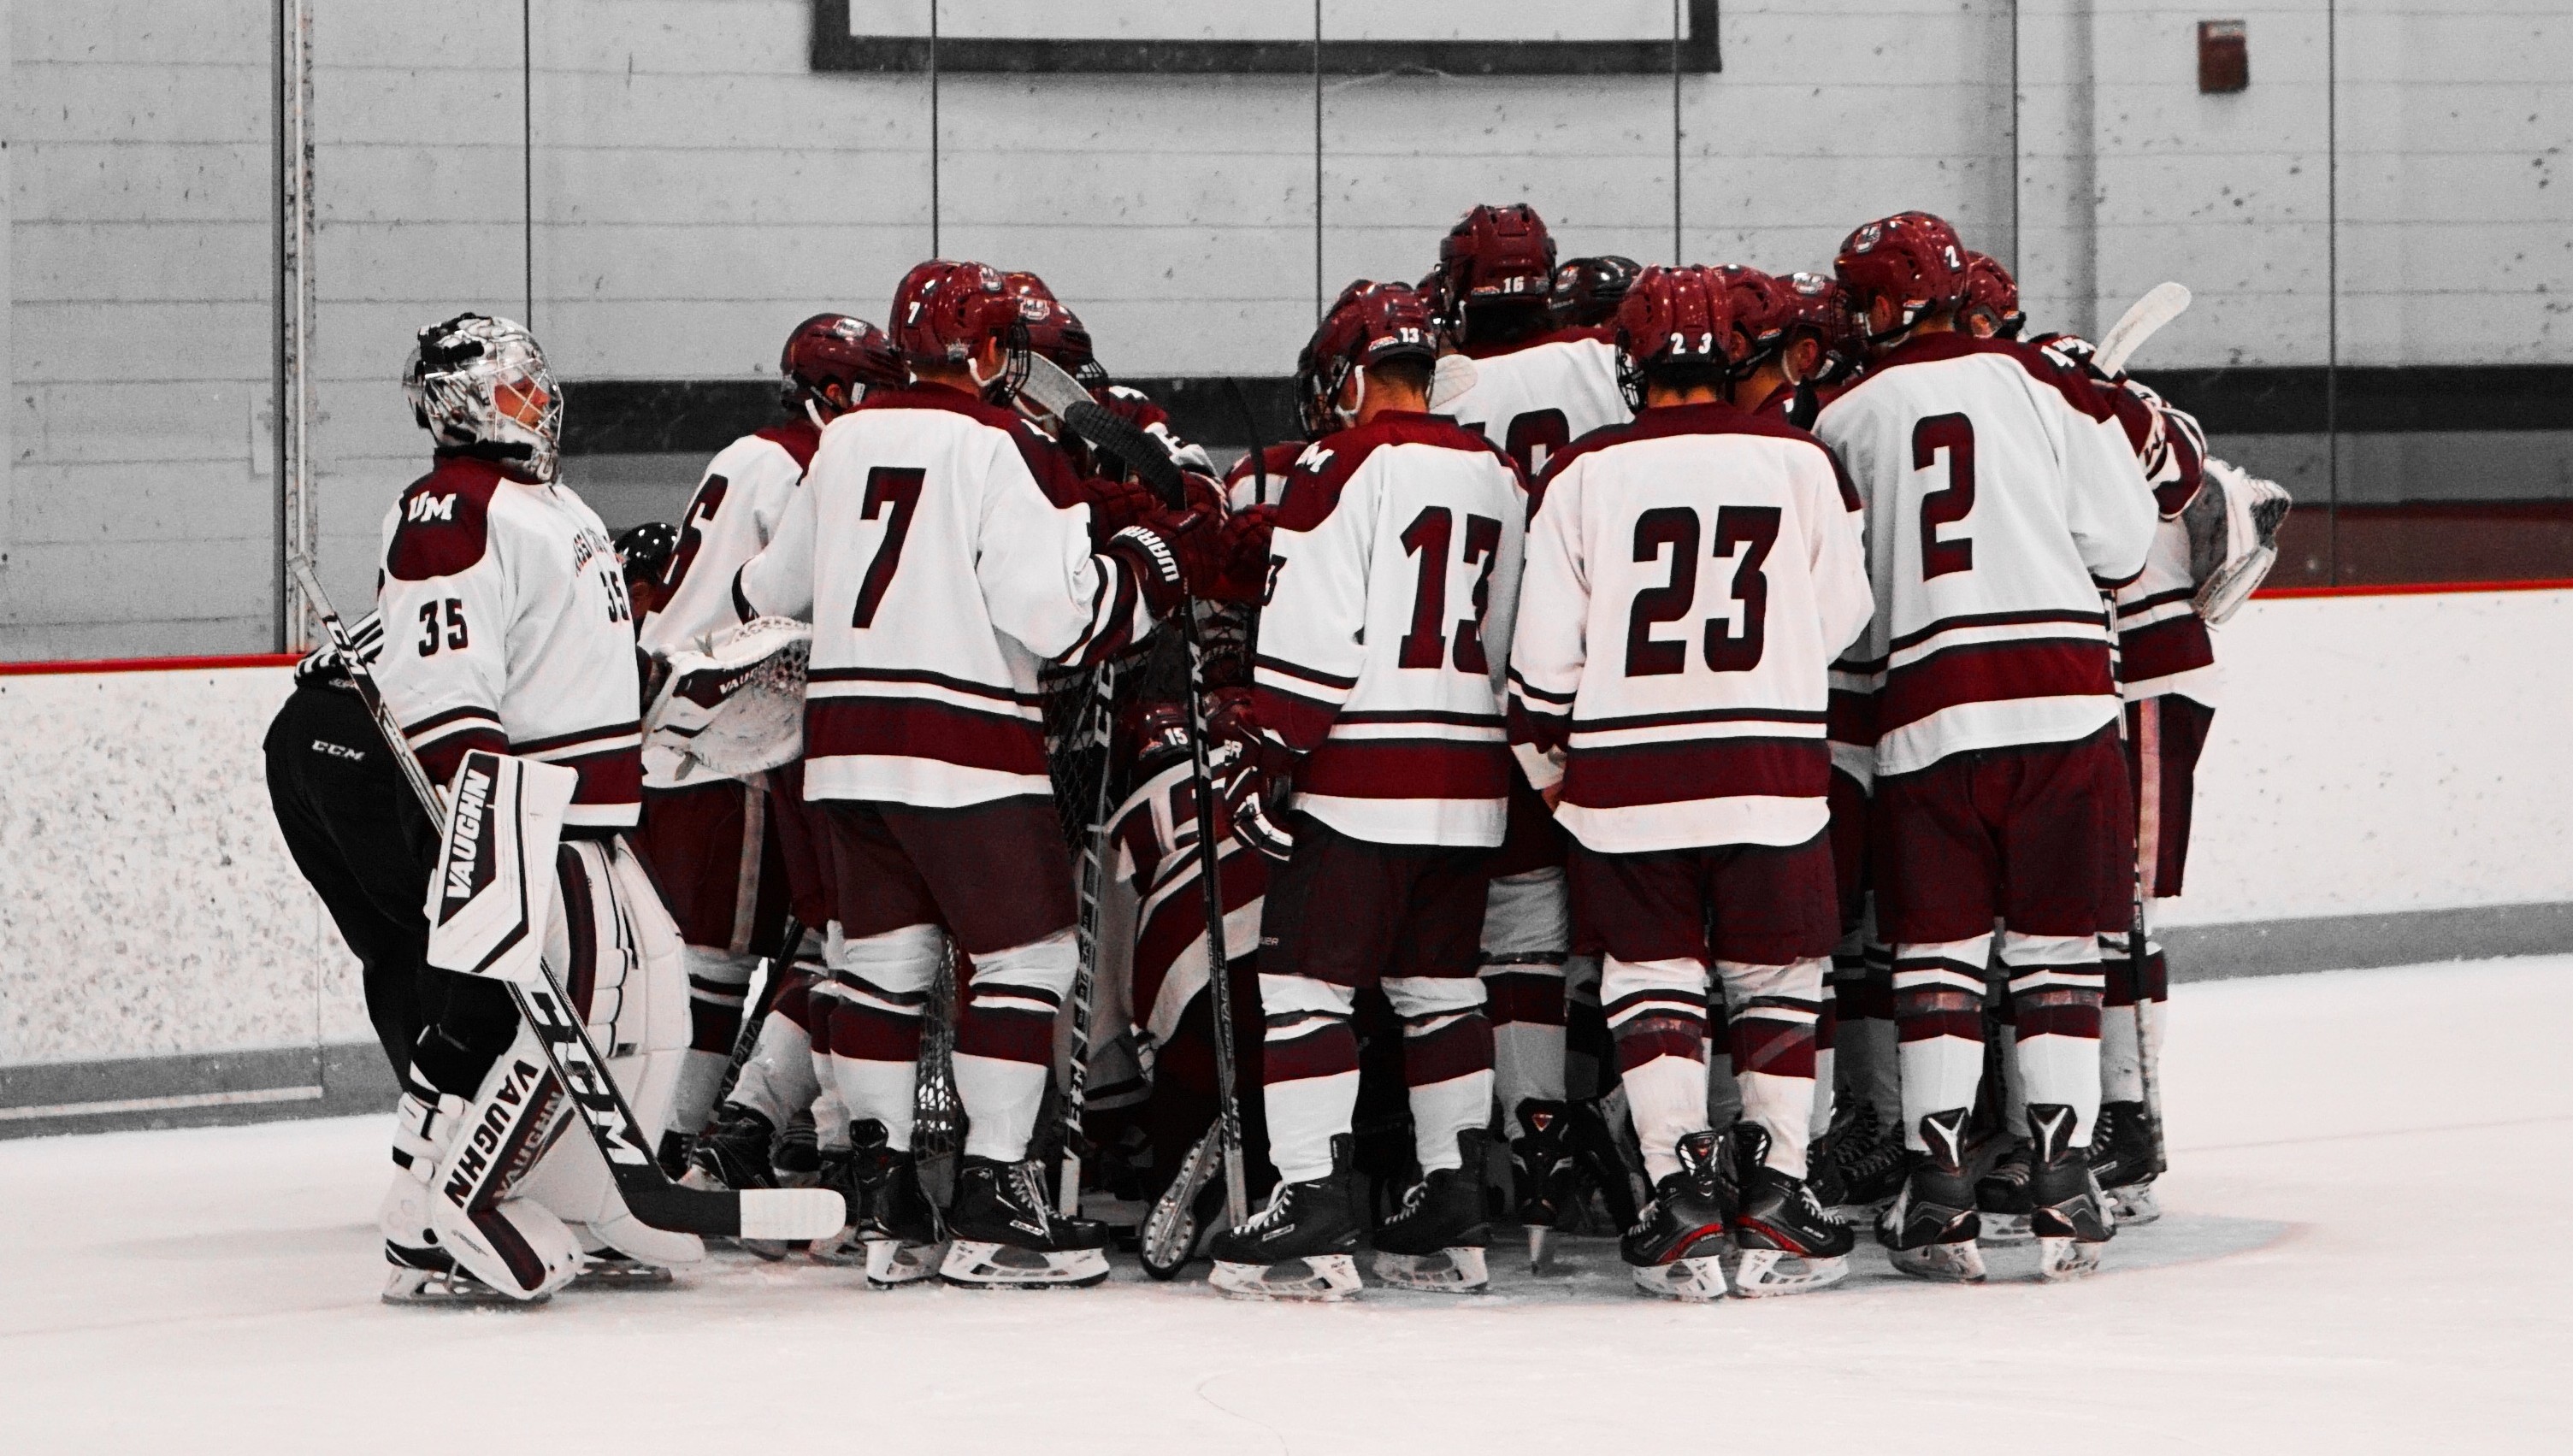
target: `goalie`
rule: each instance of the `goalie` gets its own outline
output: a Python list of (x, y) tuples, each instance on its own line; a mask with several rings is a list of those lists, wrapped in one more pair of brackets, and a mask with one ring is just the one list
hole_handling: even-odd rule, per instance
[[(436, 440), (434, 467), (403, 492), (388, 516), (378, 604), (387, 639), (374, 671), (388, 708), (431, 781), (447, 786), (452, 821), (428, 893), (429, 966), (484, 969), (468, 923), (504, 864), (526, 860), (516, 903), (551, 907), (512, 932), (540, 946), (648, 1137), (665, 1123), (686, 1031), (678, 935), (623, 834), (636, 823), (640, 784), (637, 664), (630, 606), (616, 553), (599, 518), (555, 477), (561, 396), (534, 341), (518, 324), (466, 313), (422, 331), (406, 381), (417, 419)], [(697, 1238), (647, 1227), (628, 1212), (594, 1140), (557, 1135), (569, 1103), (504, 988), (489, 978), (430, 970), (422, 991), (423, 1030), (405, 1078), (392, 1153), (398, 1170), (380, 1211), (392, 1303), (539, 1300), (583, 1272), (608, 1280), (665, 1281), (668, 1264), (702, 1257)], [(567, 805), (511, 812), (542, 780), (569, 781)]]

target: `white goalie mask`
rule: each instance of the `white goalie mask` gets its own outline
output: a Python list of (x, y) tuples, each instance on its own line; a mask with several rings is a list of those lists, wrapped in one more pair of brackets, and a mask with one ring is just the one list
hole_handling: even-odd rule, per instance
[(494, 460), (512, 477), (536, 485), (550, 482), (557, 472), (562, 395), (537, 344), (523, 327), (512, 321), (467, 313), (422, 329), (405, 373), (405, 387), (417, 420), (443, 448)]

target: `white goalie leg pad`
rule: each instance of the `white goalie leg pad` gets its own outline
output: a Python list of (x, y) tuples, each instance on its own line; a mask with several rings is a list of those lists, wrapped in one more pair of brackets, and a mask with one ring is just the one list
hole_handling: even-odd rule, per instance
[[(838, 938), (831, 961), (832, 979), (816, 990), (817, 1002), (826, 996), (838, 1003), (831, 1011), (832, 1017), (855, 1016), (892, 1031), (908, 1021), (916, 1030), (924, 1015), (933, 983), (946, 954), (944, 933), (936, 926), (923, 923), (870, 937)], [(911, 1148), (915, 1113), (917, 1054), (879, 1058), (844, 1055), (836, 1049), (828, 1054), (831, 1083), (840, 1103), (838, 1121), (874, 1119), (886, 1126), (889, 1146), (900, 1152)]]
[[(1079, 970), (1076, 932), (1069, 928), (1029, 944), (971, 957), (971, 974), (962, 992), (958, 1046), (953, 1062), (957, 1093), (969, 1121), (965, 1153), (1007, 1162), (1023, 1159), (1036, 1125), (1051, 1071), (1050, 1052), (1055, 1024)], [(986, 1032), (1005, 1032), (1038, 1023), (1036, 1061), (968, 1052)]]
[[(647, 1138), (656, 1141), (668, 1123), (677, 1081), (687, 1053), (691, 1015), (679, 933), (629, 848), (619, 841), (575, 841), (562, 846), (562, 892), (547, 937), (549, 963), (566, 969), (566, 981), (576, 984), (585, 975), (594, 986), (585, 1030), (607, 1058), (606, 1069)], [(541, 1160), (519, 1190), (569, 1224), (591, 1252), (608, 1249), (651, 1264), (694, 1263), (705, 1257), (696, 1235), (655, 1229), (632, 1217), (593, 1139), (566, 1136)]]
[(581, 1252), (577, 1239), (551, 1211), (518, 1193), (517, 1185), (547, 1150), (568, 1120), (568, 1106), (531, 1030), (522, 1024), (510, 1048), (494, 1062), (473, 1098), (461, 1104), (442, 1156), (428, 1180), (429, 1225), (435, 1246), (444, 1250), (460, 1268), (506, 1296), (523, 1301), (543, 1298), (570, 1280), (580, 1270)]
[(1565, 969), (1571, 937), (1567, 882), (1561, 868), (1547, 868), (1489, 881), (1480, 951), (1493, 1039), (1494, 1091), (1501, 1108), (1504, 1137), (1515, 1138), (1524, 1134), (1516, 1118), (1522, 1100), (1561, 1102), (1565, 1099)]

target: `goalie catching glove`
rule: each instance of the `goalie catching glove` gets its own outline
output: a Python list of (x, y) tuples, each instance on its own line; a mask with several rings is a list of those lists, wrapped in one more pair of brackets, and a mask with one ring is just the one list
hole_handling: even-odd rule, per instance
[(1303, 757), (1258, 723), (1248, 689), (1228, 688), (1211, 693), (1207, 703), (1210, 765), (1234, 838), (1270, 860), (1284, 863), (1291, 857), (1295, 839), (1286, 817), (1294, 774)]
[(2255, 477), (2228, 462), (2210, 457), (2204, 465), (2204, 487), (2182, 515), (2189, 537), (2191, 574), (2198, 584), (2191, 606), (2212, 627), (2228, 619), (2261, 583), (2277, 560), (2276, 532), (2293, 505), (2287, 491), (2272, 481)]
[(811, 627), (786, 617), (763, 616), (722, 634), (706, 650), (673, 652), (645, 720), (646, 765), (673, 778), (684, 778), (695, 763), (719, 775), (738, 778), (784, 765), (802, 755), (803, 703), (811, 640)]

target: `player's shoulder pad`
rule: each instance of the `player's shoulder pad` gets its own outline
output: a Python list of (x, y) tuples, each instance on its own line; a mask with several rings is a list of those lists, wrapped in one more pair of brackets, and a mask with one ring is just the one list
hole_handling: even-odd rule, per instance
[(2107, 393), (2064, 358), (2035, 343), (1997, 339), (1980, 339), (1957, 332), (1922, 335), (1905, 342), (1878, 362), (1868, 374), (1852, 386), (1852, 394), (1863, 392), (1868, 382), (1893, 375), (1906, 366), (1944, 362), (1971, 356), (1994, 356), (2014, 362), (2035, 382), (2052, 391), (2076, 411), (2102, 423), (2117, 418), (2115, 407)]
[(1330, 516), (1349, 480), (1375, 452), (1392, 446), (1418, 444), (1470, 452), (1494, 460), (1516, 480), (1525, 483), (1517, 464), (1503, 449), (1444, 415), (1405, 412), (1380, 415), (1369, 423), (1338, 430), (1307, 446), (1289, 471), (1277, 529), (1308, 532)]
[(768, 442), (782, 448), (793, 460), (799, 472), (809, 469), (811, 460), (819, 445), (822, 430), (807, 419), (790, 419), (755, 431), (750, 438)]
[(399, 520), (387, 555), (386, 570), (395, 580), (418, 581), (455, 575), (471, 568), (486, 555), (491, 501), (505, 479), (489, 461), (449, 455), (404, 491), (398, 502)]

